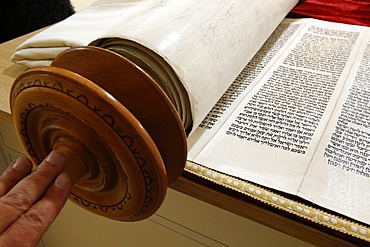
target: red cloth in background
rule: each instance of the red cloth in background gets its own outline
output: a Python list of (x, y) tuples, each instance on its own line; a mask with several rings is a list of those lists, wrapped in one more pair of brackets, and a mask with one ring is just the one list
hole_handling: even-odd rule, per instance
[(343, 23), (360, 25), (365, 26), (370, 26), (370, 0), (306, 0), (304, 3), (296, 7), (289, 13), (287, 17), (292, 18), (304, 18), (309, 17), (324, 20)]

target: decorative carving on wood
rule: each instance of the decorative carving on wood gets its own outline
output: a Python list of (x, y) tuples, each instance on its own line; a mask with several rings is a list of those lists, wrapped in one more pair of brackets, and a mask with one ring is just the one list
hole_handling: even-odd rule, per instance
[(156, 83), (140, 68), (121, 56), (100, 48), (82, 47), (63, 52), (49, 67), (40, 67), (26, 71), (15, 80), (11, 93), (11, 106), (15, 128), (23, 146), (34, 163), (39, 164), (52, 149), (62, 150), (67, 160), (67, 171), (74, 183), (70, 199), (80, 206), (94, 213), (117, 220), (130, 221), (142, 220), (154, 214), (164, 200), (168, 183), (173, 182), (181, 173), (186, 163), (186, 139), (184, 129), (172, 104)]

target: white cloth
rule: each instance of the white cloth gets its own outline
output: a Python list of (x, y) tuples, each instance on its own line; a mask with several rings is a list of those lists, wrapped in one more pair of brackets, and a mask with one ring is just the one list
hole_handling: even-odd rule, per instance
[(56, 56), (65, 50), (70, 48), (89, 45), (94, 40), (98, 38), (103, 37), (105, 33), (113, 28), (118, 24), (124, 23), (144, 12), (160, 4), (163, 0), (98, 0), (85, 9), (73, 15), (65, 20), (54, 25), (27, 40), (19, 46), (17, 48), (11, 59), (13, 62), (29, 68), (39, 66), (49, 65)]

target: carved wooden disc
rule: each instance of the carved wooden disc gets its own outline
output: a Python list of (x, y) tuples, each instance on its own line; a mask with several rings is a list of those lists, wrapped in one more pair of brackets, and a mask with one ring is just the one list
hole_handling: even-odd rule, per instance
[(74, 72), (88, 79), (98, 85), (109, 93), (130, 111), (139, 121), (152, 138), (160, 152), (166, 168), (168, 181), (170, 183), (177, 179), (183, 171), (186, 161), (187, 154), (186, 137), (183, 125), (173, 105), (164, 92), (153, 79), (137, 66), (127, 59), (120, 55), (102, 48), (94, 47), (79, 47), (65, 51), (52, 62), (51, 66), (63, 68)]
[[(34, 163), (40, 163), (52, 149), (60, 149), (67, 157), (67, 171), (75, 182), (70, 199), (82, 207), (97, 214), (114, 219), (128, 221), (140, 220), (149, 217), (159, 208), (165, 196), (167, 185), (167, 176), (161, 155), (151, 137), (142, 125), (133, 114), (109, 93), (88, 79), (66, 69), (54, 67), (41, 67), (27, 71), (17, 78), (13, 85), (11, 93), (11, 105), (14, 123), (22, 144)], [(125, 71), (121, 71), (121, 76), (126, 77)], [(145, 104), (150, 104), (144, 99), (140, 99)], [(108, 68), (105, 73), (112, 73)]]

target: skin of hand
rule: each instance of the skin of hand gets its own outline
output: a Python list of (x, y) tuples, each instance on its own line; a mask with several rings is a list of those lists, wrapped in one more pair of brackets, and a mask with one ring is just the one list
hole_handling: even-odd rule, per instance
[(72, 184), (70, 179), (67, 174), (62, 172), (65, 166), (65, 159), (62, 153), (58, 151), (52, 151), (38, 167), (32, 172), (33, 165), (29, 159), (25, 158), (19, 158), (8, 166), (0, 178), (0, 246), (16, 246), (20, 247), (27, 246), (36, 246), (39, 242), (46, 231), (60, 212), (69, 196)]

